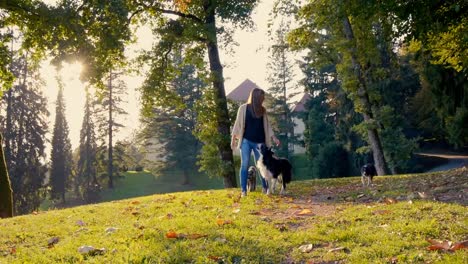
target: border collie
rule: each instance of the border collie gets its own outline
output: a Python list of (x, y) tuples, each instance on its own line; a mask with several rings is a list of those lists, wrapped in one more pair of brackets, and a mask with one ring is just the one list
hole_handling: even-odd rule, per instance
[(262, 177), (266, 180), (268, 185), (267, 194), (271, 194), (275, 191), (277, 180), (283, 185), (281, 189), (280, 194), (285, 194), (286, 188), (286, 184), (291, 182), (292, 176), (292, 166), (288, 160), (283, 158), (280, 158), (273, 156), (274, 152), (272, 152), (271, 148), (267, 148), (265, 145), (261, 145), (260, 150), (261, 156), (257, 162), (257, 166), (260, 172)]
[(250, 192), (255, 191), (256, 187), (257, 171), (256, 167), (254, 166), (250, 166), (248, 169), (247, 186), (247, 191)]
[(376, 169), (374, 165), (370, 163), (368, 163), (361, 167), (361, 179), (363, 186), (367, 186), (372, 185), (373, 177), (378, 175), (377, 174)]

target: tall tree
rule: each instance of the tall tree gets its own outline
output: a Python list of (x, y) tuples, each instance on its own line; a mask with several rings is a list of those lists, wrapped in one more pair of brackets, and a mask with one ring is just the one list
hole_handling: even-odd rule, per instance
[[(58, 64), (63, 60), (72, 60), (78, 56), (87, 67), (82, 76), (99, 87), (103, 87), (102, 78), (111, 66), (124, 57), (124, 45), (130, 40), (131, 34), (128, 11), (126, 1), (99, 2), (62, 1), (54, 5), (49, 5), (41, 1), (34, 0), (30, 1), (0, 1), (0, 27), (14, 26), (24, 33), (22, 45), (25, 49), (34, 51), (34, 60), (37, 61), (45, 55), (50, 53), (54, 63)], [(5, 31), (1, 31), (2, 37), (0, 47), (1, 54), (0, 59), (0, 82), (2, 86), (1, 90), (4, 91), (11, 87), (15, 76), (8, 67), (11, 60), (9, 56), (4, 56), (6, 49), (7, 38), (3, 38)], [(1, 184), (9, 184), (7, 170), (0, 171)], [(1, 208), (7, 208), (9, 199), (0, 199)], [(2, 190), (9, 190), (8, 186), (2, 186)], [(4, 157), (9, 160), (7, 152)], [(10, 143), (6, 140), (5, 146)]]
[(77, 167), (77, 184), (79, 185), (80, 191), (85, 201), (90, 202), (96, 202), (99, 196), (100, 186), (97, 178), (96, 165), (96, 157), (97, 147), (93, 115), (92, 104), (88, 88), (86, 88), (86, 101), (84, 109), (84, 114), (80, 136), (79, 157)]
[[(231, 36), (224, 26), (219, 25), (220, 21), (239, 27), (244, 28), (251, 25), (250, 15), (257, 2), (253, 0), (230, 1), (226, 0), (217, 1), (211, 0), (203, 0), (201, 1), (177, 1), (169, 3), (164, 2), (144, 1), (135, 4), (141, 12), (146, 12), (157, 21), (161, 21), (158, 27), (166, 30), (158, 32), (165, 33), (166, 47), (161, 50), (159, 59), (161, 72), (165, 70), (167, 64), (165, 60), (175, 43), (185, 43), (196, 47), (197, 53), (192, 53), (202, 58), (207, 54), (209, 67), (211, 90), (205, 93), (202, 108), (207, 112), (199, 114), (200, 122), (197, 126), (197, 137), (204, 142), (200, 161), (201, 169), (205, 169), (210, 175), (223, 177), (225, 187), (232, 187), (237, 186), (233, 161), (233, 156), (229, 141), (230, 127), (229, 116), (224, 86), (223, 68), (220, 60), (218, 44), (221, 35), (229, 40)], [(144, 86), (143, 98), (146, 103), (152, 104), (167, 98), (166, 84), (162, 78), (160, 82), (153, 81), (153, 86)], [(174, 14), (178, 19), (167, 19), (164, 14)]]
[(269, 75), (268, 80), (270, 85), (268, 92), (273, 98), (273, 99), (269, 106), (273, 111), (272, 118), (278, 131), (276, 131), (282, 143), (278, 152), (278, 156), (284, 156), (289, 158), (292, 152), (294, 143), (298, 143), (294, 136), (294, 124), (292, 120), (291, 99), (298, 93), (294, 93), (294, 87), (292, 83), (294, 78), (294, 74), (293, 69), (294, 65), (290, 58), (291, 54), (289, 47), (286, 41), (286, 35), (289, 30), (289, 27), (282, 20), (275, 33), (274, 39), (274, 43), (271, 48), (271, 53), (268, 66), (269, 70)]
[[(300, 16), (307, 23), (292, 32), (290, 40), (297, 47), (309, 46), (314, 42), (318, 45), (328, 46), (337, 51), (339, 55), (337, 71), (342, 81), (342, 86), (348, 95), (353, 101), (355, 110), (363, 116), (365, 129), (379, 175), (387, 174), (387, 166), (379, 132), (379, 122), (372, 110), (379, 93), (371, 88), (371, 78), (365, 74), (370, 71), (378, 72), (380, 58), (374, 35), (367, 33), (372, 31), (374, 23), (378, 23), (382, 17), (378, 14), (361, 12), (363, 7), (352, 1), (313, 1), (301, 8)], [(332, 37), (323, 42), (316, 43), (325, 38), (319, 37), (324, 31)], [(365, 10), (372, 10), (373, 3), (368, 3)], [(352, 17), (352, 24), (350, 18)]]
[(149, 118), (143, 118), (143, 122), (145, 127), (141, 134), (150, 142), (156, 139), (160, 145), (157, 157), (153, 164), (157, 172), (167, 169), (172, 169), (176, 168), (181, 170), (183, 175), (183, 184), (190, 184), (190, 176), (197, 168), (196, 162), (197, 155), (200, 151), (201, 143), (193, 134), (197, 123), (197, 113), (194, 104), (202, 99), (202, 93), (206, 85), (200, 78), (196, 76), (196, 68), (189, 62), (183, 60), (180, 53), (172, 55), (171, 62), (172, 66), (175, 70), (171, 87), (171, 91), (181, 98), (183, 107), (154, 108), (153, 112), (153, 116)]
[(28, 51), (22, 53), (14, 51), (18, 55), (14, 57), (12, 63), (12, 71), (15, 75), (17, 79), (12, 88), (4, 95), (3, 99), (6, 103), (5, 116), (2, 123), (5, 145), (5, 155), (8, 167), (12, 188), (14, 192), (13, 198), (14, 202), (14, 212), (17, 214), (25, 214), (37, 209), (43, 197), (43, 187), (46, 171), (45, 160), (45, 135), (47, 132), (47, 124), (46, 120), (48, 115), (46, 99), (43, 96), (40, 88), (42, 84), (38, 71), (37, 65), (31, 62)]
[(119, 77), (124, 73), (120, 72), (116, 72), (111, 70), (108, 75), (108, 82), (105, 89), (98, 90), (100, 100), (97, 101), (97, 108), (100, 109), (100, 114), (98, 122), (99, 131), (105, 132), (98, 136), (103, 137), (107, 137), (107, 165), (108, 187), (113, 188), (114, 187), (113, 180), (114, 165), (113, 158), (113, 140), (114, 136), (121, 128), (125, 126), (121, 123), (117, 122), (119, 116), (129, 114), (122, 108), (121, 104), (124, 102), (123, 98), (126, 94), (126, 90), (127, 88), (125, 82)]
[(56, 113), (52, 141), (50, 179), (49, 184), (51, 187), (50, 193), (53, 200), (62, 199), (62, 202), (65, 203), (65, 194), (72, 175), (72, 151), (69, 136), (69, 130), (65, 115), (66, 108), (63, 93), (63, 82), (58, 76), (57, 79), (59, 89), (56, 102)]
[[(0, 195), (0, 216), (1, 218), (13, 216), (13, 195), (10, 178), (6, 161), (6, 154), (4, 148), (3, 136), (0, 132)], [(14, 76), (11, 71), (12, 53), (7, 44), (12, 40), (12, 31), (10, 30), (5, 33), (1, 32), (0, 35), (0, 94), (3, 97), (4, 92), (11, 88)], [(0, 28), (4, 28), (4, 17), (0, 15)], [(8, 122), (5, 126), (7, 131), (9, 127)]]

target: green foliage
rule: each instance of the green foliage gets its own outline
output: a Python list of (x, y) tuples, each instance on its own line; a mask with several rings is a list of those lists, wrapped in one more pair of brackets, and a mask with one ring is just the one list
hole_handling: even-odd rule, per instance
[(100, 185), (97, 178), (97, 173), (96, 169), (97, 165), (97, 153), (98, 149), (96, 141), (94, 120), (90, 95), (88, 88), (86, 88), (86, 100), (84, 110), (84, 114), (81, 131), (80, 132), (80, 138), (79, 155), (77, 163), (77, 174), (75, 180), (75, 191), (80, 195), (81, 195), (86, 202), (96, 202), (99, 198)]
[(291, 110), (291, 105), (296, 102), (291, 102), (291, 98), (298, 94), (294, 92), (293, 80), (294, 76), (293, 69), (294, 64), (291, 61), (291, 52), (286, 42), (286, 34), (289, 29), (287, 25), (282, 21), (275, 32), (274, 43), (271, 48), (271, 52), (268, 65), (269, 71), (268, 81), (270, 85), (267, 91), (271, 96), (271, 100), (268, 100), (267, 108), (272, 109), (272, 113), (270, 113), (272, 126), (274, 127), (275, 134), (281, 142), (277, 155), (283, 157), (291, 157), (293, 146), (298, 143), (298, 139), (294, 136), (294, 124), (292, 120), (293, 114)]
[(65, 191), (69, 188), (72, 177), (73, 162), (72, 157), (71, 145), (69, 137), (69, 133), (68, 124), (65, 117), (65, 108), (66, 110), (63, 94), (63, 83), (61, 79), (57, 78), (59, 89), (56, 102), (56, 113), (53, 133), (52, 138), (51, 163), (49, 183), (51, 188), (50, 193), (52, 200), (62, 199), (62, 202), (65, 203)]
[(22, 53), (15, 51), (10, 67), (15, 75), (16, 81), (11, 89), (6, 92), (2, 99), (3, 103), (2, 134), (4, 135), (5, 153), (5, 158), (7, 162), (13, 193), (14, 209), (15, 214), (22, 214), (29, 213), (37, 209), (44, 196), (44, 183), (47, 169), (43, 162), (45, 158), (45, 137), (48, 128), (46, 119), (49, 114), (47, 110), (47, 103), (41, 91), (41, 79), (38, 73), (38, 69), (33, 63), (29, 63), (29, 53), (26, 51)]
[(155, 153), (154, 160), (149, 161), (152, 173), (161, 174), (165, 170), (172, 168), (178, 168), (182, 170), (186, 176), (185, 182), (189, 183), (188, 177), (192, 172), (197, 170), (196, 162), (197, 156), (200, 151), (201, 143), (193, 134), (197, 121), (198, 114), (194, 106), (195, 102), (200, 100), (206, 85), (200, 78), (196, 76), (196, 68), (182, 60), (181, 54), (172, 55), (169, 62), (174, 71), (172, 79), (168, 80), (170, 93), (174, 94), (183, 105), (175, 107), (168, 104), (170, 102), (164, 102), (165, 107), (159, 107), (155, 106), (152, 111), (152, 115), (143, 119), (145, 127), (140, 133), (143, 138), (150, 144), (155, 141), (158, 147), (147, 149), (153, 149)]
[(348, 176), (350, 171), (348, 157), (348, 153), (341, 144), (331, 141), (333, 142), (328, 142), (318, 149), (317, 157), (313, 159), (312, 172), (313, 178), (317, 178), (321, 179), (326, 178), (334, 178)]
[(196, 127), (194, 133), (199, 140), (203, 142), (203, 145), (199, 157), (198, 164), (200, 168), (200, 171), (204, 172), (211, 177), (218, 177), (225, 174), (234, 164), (223, 162), (220, 158), (218, 147), (222, 142), (230, 139), (230, 134), (222, 134), (218, 133), (217, 118), (219, 114), (215, 100), (215, 92), (213, 89), (205, 90), (201, 100), (196, 103), (195, 108), (198, 114), (198, 118)]
[(456, 111), (454, 116), (447, 117), (446, 122), (447, 131), (448, 137), (448, 141), (456, 147), (461, 147), (468, 143), (468, 111), (467, 107), (459, 107)]

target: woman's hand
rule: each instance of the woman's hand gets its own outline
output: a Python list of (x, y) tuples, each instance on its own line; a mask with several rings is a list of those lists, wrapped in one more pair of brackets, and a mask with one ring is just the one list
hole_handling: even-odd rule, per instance
[(237, 146), (237, 144), (235, 136), (233, 136), (231, 140), (231, 149), (234, 150), (235, 150), (235, 149)]
[(279, 147), (281, 143), (279, 139), (275, 136), (272, 136), (273, 142), (274, 140), (275, 145)]

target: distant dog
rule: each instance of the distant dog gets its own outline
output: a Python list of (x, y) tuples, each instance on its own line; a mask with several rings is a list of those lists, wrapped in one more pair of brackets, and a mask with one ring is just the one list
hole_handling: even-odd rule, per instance
[(257, 171), (256, 167), (254, 166), (250, 166), (248, 169), (247, 186), (247, 191), (251, 192), (254, 191), (255, 191), (256, 187)]
[(257, 167), (258, 167), (262, 177), (266, 180), (268, 185), (267, 194), (271, 194), (275, 191), (277, 180), (283, 185), (281, 189), (280, 194), (284, 194), (286, 190), (286, 184), (291, 182), (292, 178), (292, 166), (288, 160), (283, 158), (279, 158), (272, 155), (275, 153), (271, 151), (271, 148), (268, 148), (263, 144), (260, 149), (261, 156), (257, 162)]
[(377, 174), (376, 169), (374, 165), (370, 163), (368, 163), (361, 167), (361, 179), (363, 186), (367, 186), (372, 185), (373, 177), (378, 175)]

